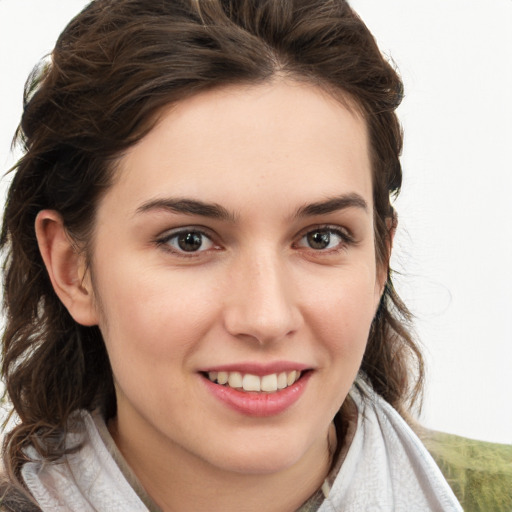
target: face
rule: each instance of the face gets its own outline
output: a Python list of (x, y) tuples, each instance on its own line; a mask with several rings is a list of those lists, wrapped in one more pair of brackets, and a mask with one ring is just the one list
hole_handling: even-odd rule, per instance
[(127, 452), (138, 447), (145, 458), (166, 456), (197, 461), (220, 470), (253, 473), (277, 472), (301, 463), (325, 444), (329, 425), (344, 400), (358, 372), (383, 284), (375, 262), (371, 173), (366, 128), (362, 118), (314, 86), (295, 83), (277, 82), (268, 85), (226, 88), (207, 92), (186, 100), (164, 113), (156, 127), (121, 158), (117, 180), (99, 204), (92, 260), (92, 277), (98, 323), (104, 337), (115, 379), (118, 408), (118, 433)]

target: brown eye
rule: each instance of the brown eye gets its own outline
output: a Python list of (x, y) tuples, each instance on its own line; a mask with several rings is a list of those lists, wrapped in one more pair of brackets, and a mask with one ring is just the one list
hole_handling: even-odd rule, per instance
[(180, 249), (187, 252), (191, 252), (198, 251), (203, 244), (202, 234), (194, 232), (189, 232), (191, 233), (186, 233), (178, 235), (177, 240), (178, 245)]
[(318, 228), (310, 231), (303, 235), (296, 246), (311, 249), (317, 251), (325, 251), (340, 248), (350, 244), (352, 240), (349, 234), (338, 228), (324, 227), (326, 228)]
[(171, 234), (162, 239), (160, 243), (164, 244), (169, 247), (173, 251), (179, 253), (187, 253), (202, 252), (210, 249), (214, 247), (213, 241), (205, 234), (199, 231), (192, 230), (182, 230)]
[(322, 250), (328, 248), (331, 240), (331, 235), (329, 232), (321, 231), (323, 232), (317, 231), (316, 232), (308, 233), (306, 236), (308, 244), (311, 248), (318, 250)]

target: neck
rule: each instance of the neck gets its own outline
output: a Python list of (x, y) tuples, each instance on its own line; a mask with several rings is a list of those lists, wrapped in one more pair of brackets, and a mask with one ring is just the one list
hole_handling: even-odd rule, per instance
[(120, 451), (150, 497), (163, 512), (176, 512), (186, 510), (208, 510), (212, 512), (231, 510), (244, 510), (244, 512), (279, 512), (296, 510), (313, 494), (320, 488), (331, 466), (331, 457), (336, 445), (336, 434), (333, 424), (323, 439), (311, 447), (300, 461), (281, 471), (260, 474), (231, 472), (214, 466), (177, 446), (166, 446), (165, 451), (157, 450), (153, 453), (149, 452), (143, 438), (134, 444), (131, 438), (129, 444), (119, 431), (115, 420), (108, 426)]

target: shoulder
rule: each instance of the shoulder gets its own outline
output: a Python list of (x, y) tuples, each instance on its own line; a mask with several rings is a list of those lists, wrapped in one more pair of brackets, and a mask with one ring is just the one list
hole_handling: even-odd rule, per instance
[(466, 512), (472, 512), (492, 510), (498, 512), (512, 511), (512, 445), (506, 445), (473, 440), (458, 436), (420, 428), (418, 435), (440, 468)]
[(4, 475), (0, 475), (0, 512), (41, 512), (41, 509), (35, 505), (28, 491), (22, 489), (10, 482)]

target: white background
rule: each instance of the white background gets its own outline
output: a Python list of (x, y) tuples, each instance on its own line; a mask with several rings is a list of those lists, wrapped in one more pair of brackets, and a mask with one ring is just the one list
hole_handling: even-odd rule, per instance
[[(397, 202), (400, 222), (392, 265), (398, 272), (397, 287), (416, 316), (416, 327), (423, 344), (428, 364), (427, 392), (422, 420), (427, 426), (471, 437), (512, 444), (512, 121), (512, 0), (352, 0), (352, 4), (375, 35), (383, 52), (393, 58), (405, 81), (406, 97), (399, 113), (405, 132), (403, 193)], [(0, 0), (0, 168), (3, 172), (14, 163), (15, 157), (8, 148), (21, 113), (23, 84), (33, 65), (52, 48), (56, 38), (69, 19), (87, 3), (82, 0)], [(4, 178), (2, 192), (8, 181)]]

